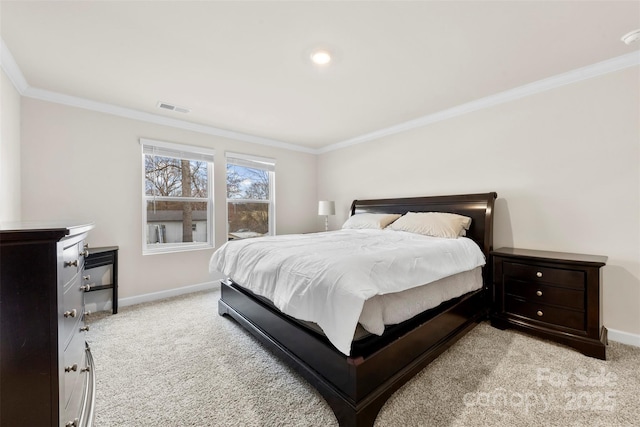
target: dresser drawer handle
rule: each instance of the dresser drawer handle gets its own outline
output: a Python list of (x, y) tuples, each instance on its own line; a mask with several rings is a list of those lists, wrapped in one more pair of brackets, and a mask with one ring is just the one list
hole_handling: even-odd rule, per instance
[(542, 272), (538, 271), (536, 274), (537, 277), (540, 278), (543, 276)]
[(86, 332), (90, 330), (90, 329), (89, 325), (86, 325), (84, 326), (79, 329), (81, 333), (82, 332)]
[(82, 291), (89, 292), (91, 288), (91, 285), (89, 284), (85, 285), (80, 286), (80, 290)]
[(74, 318), (76, 317), (77, 313), (76, 309), (73, 309), (69, 311), (65, 311), (63, 314), (65, 318), (71, 317)]
[(537, 292), (536, 290), (536, 295), (539, 297), (543, 295), (542, 291), (538, 290)]
[(78, 367), (78, 365), (76, 364), (71, 365), (73, 366), (69, 366), (65, 367), (65, 372), (77, 371)]
[(80, 372), (82, 373), (86, 372), (90, 372), (90, 367), (88, 366), (84, 368), (81, 368)]
[(78, 261), (77, 259), (73, 261), (65, 261), (64, 264), (65, 267), (75, 266), (76, 268), (78, 265)]
[(80, 256), (87, 257), (89, 254), (89, 252), (87, 248), (85, 248), (81, 253), (80, 251)]
[(77, 418), (72, 421), (70, 421), (66, 422), (65, 427), (78, 427), (79, 425), (79, 418), (78, 420)]
[(89, 275), (85, 275), (84, 277), (83, 275), (83, 280), (87, 281), (91, 279), (91, 276)]
[(537, 311), (537, 312), (536, 314), (541, 317), (543, 316), (543, 312), (541, 311)]

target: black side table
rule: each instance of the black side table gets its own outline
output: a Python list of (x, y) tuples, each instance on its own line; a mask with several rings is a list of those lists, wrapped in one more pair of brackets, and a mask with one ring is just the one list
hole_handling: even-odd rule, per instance
[(570, 346), (591, 357), (606, 360), (607, 331), (602, 322), (602, 267), (606, 265), (607, 257), (601, 256), (511, 248), (501, 248), (490, 252), (493, 258), (494, 306), (492, 317), (492, 325), (502, 329), (511, 327)]
[(118, 310), (118, 246), (110, 246), (108, 247), (97, 247), (88, 249), (89, 255), (85, 257), (85, 275), (84, 282), (88, 281), (90, 269), (108, 265), (112, 265), (112, 283), (104, 284), (100, 284), (86, 283), (85, 291), (89, 292), (107, 289), (112, 289), (112, 313), (116, 314)]

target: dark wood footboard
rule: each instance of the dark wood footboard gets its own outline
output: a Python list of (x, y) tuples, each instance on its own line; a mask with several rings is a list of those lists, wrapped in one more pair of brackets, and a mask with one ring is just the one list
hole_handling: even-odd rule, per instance
[(221, 297), (218, 308), (220, 314), (232, 317), (267, 347), (314, 386), (331, 406), (341, 426), (372, 426), (379, 411), (392, 394), (434, 359), (470, 330), (487, 315), (484, 290), (473, 292), (422, 315), (419, 325), (407, 332), (393, 331), (398, 336), (388, 337), (381, 341), (387, 343), (369, 354), (346, 356), (338, 351), (321, 335), (301, 326), (294, 320), (256, 299), (231, 281), (221, 282)]

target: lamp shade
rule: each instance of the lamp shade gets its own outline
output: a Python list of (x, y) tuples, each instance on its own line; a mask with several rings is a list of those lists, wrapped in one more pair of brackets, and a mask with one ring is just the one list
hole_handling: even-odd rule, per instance
[(334, 201), (319, 201), (318, 208), (318, 215), (335, 215), (335, 205)]

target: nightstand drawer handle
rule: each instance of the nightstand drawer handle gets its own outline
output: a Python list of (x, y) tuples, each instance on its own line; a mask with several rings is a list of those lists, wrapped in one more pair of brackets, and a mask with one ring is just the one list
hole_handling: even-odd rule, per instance
[(542, 272), (538, 271), (536, 274), (537, 277), (540, 278), (543, 276)]
[(537, 315), (541, 317), (543, 316), (543, 312), (541, 311), (537, 311)]
[(537, 292), (536, 290), (536, 295), (540, 297), (541, 296), (543, 295), (542, 291), (538, 290)]
[(66, 318), (70, 317), (75, 318), (77, 314), (77, 313), (76, 309), (73, 309), (69, 311), (65, 311), (63, 314), (64, 317)]

